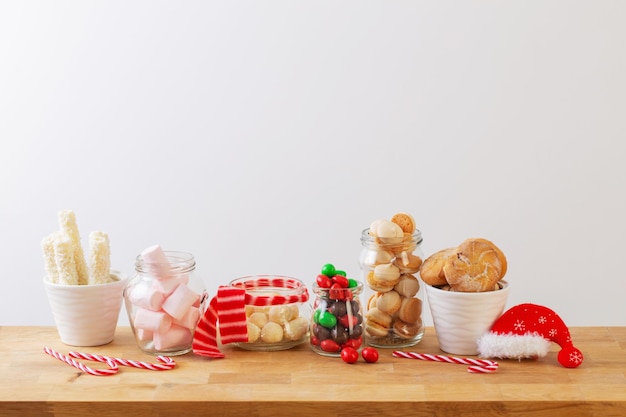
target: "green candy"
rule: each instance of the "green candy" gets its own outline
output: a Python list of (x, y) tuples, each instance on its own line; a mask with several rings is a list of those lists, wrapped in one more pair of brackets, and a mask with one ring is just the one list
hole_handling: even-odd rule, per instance
[(326, 311), (323, 311), (319, 316), (318, 320), (318, 324), (322, 326), (327, 328), (331, 328), (335, 327), (337, 323), (337, 319), (336, 318), (333, 314)]
[(339, 270), (335, 270), (335, 274), (333, 275), (340, 275), (346, 277), (347, 275), (345, 271)]
[(354, 288), (358, 286), (358, 282), (355, 280), (351, 278), (347, 280), (349, 284), (348, 287), (350, 288)]
[(322, 312), (321, 310), (315, 310), (313, 317), (314, 322), (317, 324), (319, 324), (319, 318)]
[(335, 268), (333, 264), (326, 264), (322, 267), (321, 274), (322, 274), (328, 277), (332, 277), (334, 276), (336, 272)]

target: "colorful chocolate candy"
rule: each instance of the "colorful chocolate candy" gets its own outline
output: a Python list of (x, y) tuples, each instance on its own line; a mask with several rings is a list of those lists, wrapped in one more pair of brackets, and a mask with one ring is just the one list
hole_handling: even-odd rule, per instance
[(363, 286), (356, 280), (348, 278), (345, 272), (338, 270), (331, 264), (325, 264), (322, 268), (321, 273), (317, 275), (313, 289), (317, 296), (312, 317), (310, 337), (310, 342), (313, 350), (323, 355), (330, 356), (340, 356), (343, 349), (348, 348), (358, 351), (362, 345), (363, 337), (362, 321), (363, 323), (362, 309), (358, 296)]

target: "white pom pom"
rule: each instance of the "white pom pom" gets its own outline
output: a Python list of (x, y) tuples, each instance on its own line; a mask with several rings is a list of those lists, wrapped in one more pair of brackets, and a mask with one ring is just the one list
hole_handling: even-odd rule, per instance
[(484, 334), (477, 340), (479, 356), (486, 358), (504, 358), (517, 359), (545, 357), (550, 348), (551, 342), (537, 333), (527, 333), (523, 335), (507, 334), (497, 334), (490, 332)]

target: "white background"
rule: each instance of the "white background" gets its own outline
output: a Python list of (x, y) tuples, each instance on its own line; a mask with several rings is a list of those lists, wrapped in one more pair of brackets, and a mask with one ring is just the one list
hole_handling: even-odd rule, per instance
[[(100, 229), (110, 235), (113, 267), (132, 275), (134, 257), (150, 244), (193, 253), (209, 292), (239, 276), (264, 273), (291, 275), (311, 284), (323, 264), (330, 262), (357, 278), (361, 230), (378, 218), (388, 218), (398, 211), (411, 212), (424, 236), (423, 250), (427, 255), (471, 237), (491, 238), (509, 257), (510, 306), (529, 301), (553, 308), (570, 325), (626, 325), (625, 222), (626, 144), (626, 2), (616, 1), (292, 1), (41, 1), (0, 2), (0, 254), (1, 258), (0, 325), (53, 325), (42, 283), (44, 272), (40, 240), (58, 228), (57, 211), (74, 209), (85, 247), (89, 232)], [(433, 323), (426, 308), (425, 323)], [(124, 310), (119, 323), (128, 323)]]

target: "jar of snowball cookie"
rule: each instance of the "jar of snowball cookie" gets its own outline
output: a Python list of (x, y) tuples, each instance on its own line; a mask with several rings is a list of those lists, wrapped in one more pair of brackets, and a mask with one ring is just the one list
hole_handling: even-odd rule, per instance
[(365, 340), (368, 345), (384, 348), (393, 348), (413, 346), (420, 342), (424, 333), (422, 318), (422, 309), (423, 291), (419, 277), (419, 271), (423, 258), (421, 246), (422, 238), (421, 232), (415, 228), (415, 224), (412, 217), (405, 213), (398, 213), (389, 220), (381, 219), (374, 221), (369, 228), (362, 231), (361, 236), (362, 250), (360, 256), (360, 264), (362, 279), (367, 288), (363, 291), (366, 302), (364, 317), (364, 328)]
[(192, 350), (193, 335), (197, 324), (203, 313), (207, 295), (202, 282), (195, 274), (195, 260), (193, 255), (185, 252), (171, 251), (163, 251), (160, 246), (155, 245), (145, 249), (135, 260), (135, 274), (126, 288), (124, 294), (125, 304), (132, 330), (139, 348), (148, 354), (173, 356), (187, 353)]
[(247, 350), (262, 351), (271, 351), (286, 350), (301, 344), (307, 340), (309, 335), (309, 322), (310, 310), (308, 290), (303, 282), (295, 278), (273, 275), (255, 275), (236, 279), (230, 282), (229, 286), (245, 289), (245, 310), (248, 342), (238, 342), (234, 345)]

